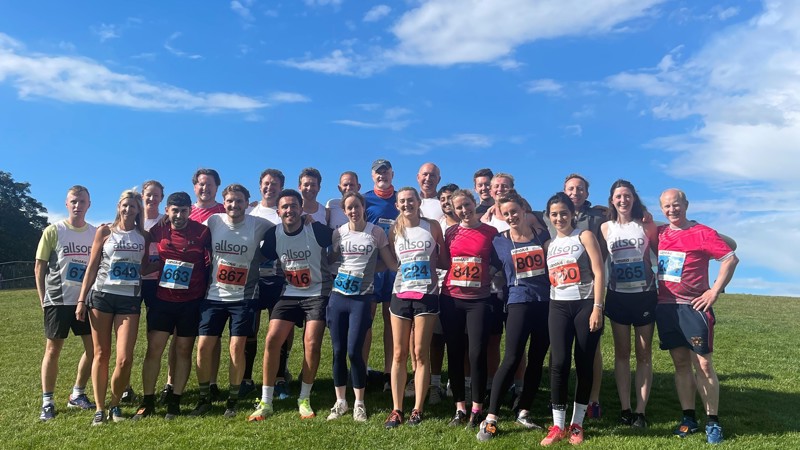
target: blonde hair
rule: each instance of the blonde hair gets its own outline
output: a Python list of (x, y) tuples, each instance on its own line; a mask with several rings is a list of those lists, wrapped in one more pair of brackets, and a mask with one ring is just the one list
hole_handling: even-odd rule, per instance
[(142, 196), (135, 188), (123, 191), (117, 203), (117, 210), (115, 218), (110, 227), (113, 229), (119, 229), (119, 225), (121, 221), (121, 217), (119, 207), (124, 200), (133, 199), (137, 205), (138, 209), (138, 212), (134, 222), (135, 227), (141, 234), (145, 234), (144, 225), (144, 209)]
[[(405, 230), (407, 226), (406, 221), (401, 212), (397, 218), (393, 226), (396, 237), (397, 235), (405, 237)], [(420, 209), (421, 203), (421, 199), (416, 189), (412, 187), (403, 187), (397, 191), (397, 197), (401, 192), (408, 191), (413, 192), (414, 197), (417, 201), (417, 217), (421, 219), (421, 213)]]

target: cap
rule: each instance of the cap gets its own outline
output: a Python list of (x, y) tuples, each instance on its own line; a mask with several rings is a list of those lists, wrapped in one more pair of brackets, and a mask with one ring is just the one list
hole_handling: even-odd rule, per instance
[(384, 169), (391, 169), (392, 167), (391, 163), (387, 160), (383, 159), (378, 159), (373, 162), (372, 167), (372, 171), (378, 171)]
[(176, 192), (169, 195), (167, 199), (167, 205), (169, 206), (188, 207), (192, 205), (191, 197), (185, 192)]

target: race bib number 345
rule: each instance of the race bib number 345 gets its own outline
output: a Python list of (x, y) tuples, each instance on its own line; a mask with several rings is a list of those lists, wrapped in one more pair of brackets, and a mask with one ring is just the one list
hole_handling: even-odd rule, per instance
[(453, 257), (451, 261), (450, 276), (449, 280), (451, 286), (468, 287), (481, 287), (481, 273), (482, 269), (481, 264), (482, 260), (478, 257)]

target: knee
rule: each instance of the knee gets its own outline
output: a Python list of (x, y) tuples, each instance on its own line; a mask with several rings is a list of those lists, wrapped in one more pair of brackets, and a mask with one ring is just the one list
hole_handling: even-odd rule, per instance
[(698, 357), (696, 363), (695, 363), (698, 373), (707, 378), (712, 378), (716, 376), (715, 370), (711, 361), (709, 358), (704, 358)]
[(49, 340), (48, 339), (45, 350), (44, 359), (52, 361), (57, 360), (60, 356), (62, 346), (56, 344)]
[(126, 370), (131, 368), (133, 363), (133, 359), (132, 355), (128, 355), (123, 353), (119, 353), (116, 358), (116, 365), (118, 368)]
[(399, 365), (404, 365), (408, 358), (409, 352), (408, 348), (399, 345), (394, 348), (393, 357), (393, 362)]
[(178, 338), (175, 345), (175, 350), (178, 357), (187, 358), (191, 357), (192, 349), (193, 351), (194, 344), (193, 340), (185, 342)]
[(108, 365), (110, 358), (111, 352), (110, 348), (106, 348), (95, 346), (93, 354), (93, 359), (96, 364), (101, 364)]

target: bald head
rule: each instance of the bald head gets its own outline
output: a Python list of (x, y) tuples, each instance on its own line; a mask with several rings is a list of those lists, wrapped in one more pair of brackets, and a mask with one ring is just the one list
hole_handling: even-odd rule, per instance
[(687, 223), (686, 214), (688, 207), (688, 201), (684, 192), (679, 189), (671, 188), (664, 191), (660, 197), (660, 206), (662, 211), (670, 224), (677, 227), (682, 227)]
[(434, 163), (428, 162), (421, 166), (417, 175), (417, 180), (420, 188), (420, 192), (423, 198), (437, 198), (437, 186), (441, 179), (440, 170)]

